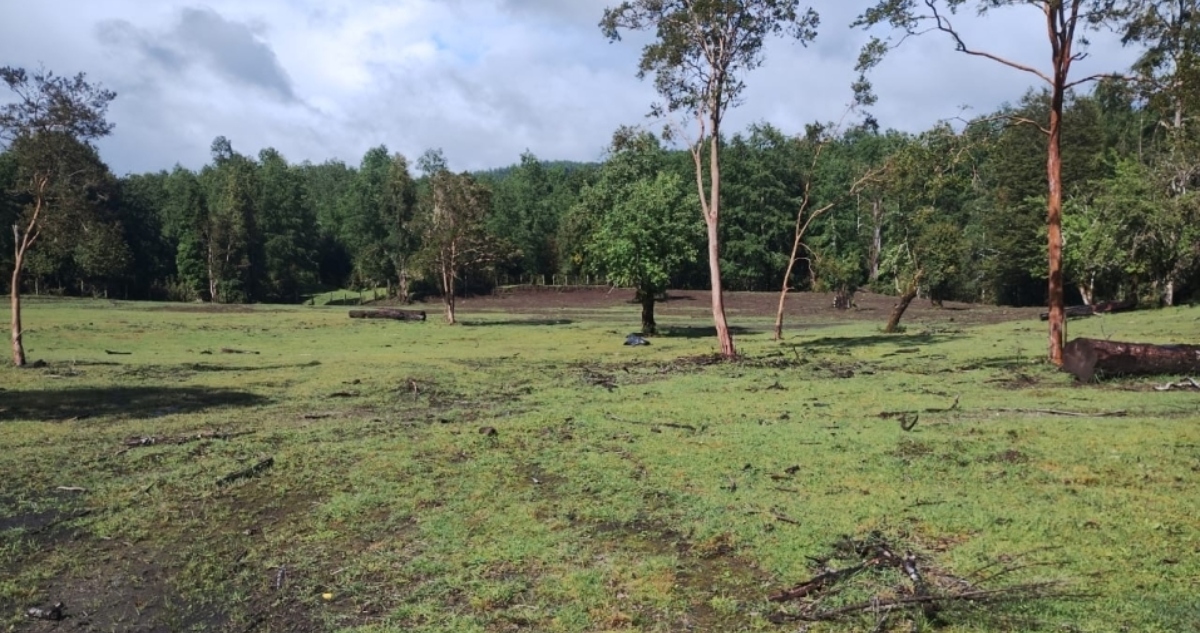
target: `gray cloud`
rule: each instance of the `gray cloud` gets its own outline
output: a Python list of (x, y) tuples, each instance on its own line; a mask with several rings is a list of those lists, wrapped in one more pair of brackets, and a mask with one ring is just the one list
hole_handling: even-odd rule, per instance
[(215, 70), (229, 79), (246, 85), (260, 88), (287, 101), (295, 100), (291, 81), (279, 62), (273, 50), (256, 35), (248, 25), (227, 20), (211, 8), (188, 8), (182, 10), (180, 21), (172, 34), (188, 51), (208, 58)]
[[(206, 163), (212, 138), (223, 134), (246, 154), (274, 146), (291, 161), (338, 159), (356, 165), (366, 150), (382, 143), (413, 158), (428, 148), (443, 147), (455, 170), (511, 165), (525, 148), (546, 159), (596, 160), (618, 125), (647, 123), (645, 115), (656, 98), (651, 82), (636, 79), (637, 60), (649, 34), (633, 34), (612, 45), (596, 27), (604, 8), (616, 0), (255, 0), (204, 0), (212, 8), (197, 8), (195, 0), (110, 0), (87, 3), (71, 0), (14, 3), (0, 23), (0, 60), (32, 68), (42, 63), (63, 75), (80, 71), (120, 93), (110, 112), (118, 130), (101, 144), (102, 154), (119, 173), (167, 168), (178, 162), (195, 169)], [(855, 56), (869, 34), (847, 28), (858, 9), (843, 0), (811, 0), (823, 17), (818, 40), (806, 48), (777, 39), (768, 44), (765, 66), (748, 76), (745, 105), (731, 112), (724, 129), (731, 134), (764, 120), (791, 134), (802, 133), (805, 122), (838, 120), (849, 102)], [(918, 132), (940, 119), (957, 116), (964, 103), (980, 114), (1021, 96), (1037, 79), (988, 61), (955, 53), (951, 42), (932, 34), (907, 41), (872, 76), (881, 100), (873, 112), (883, 126)], [(1015, 9), (995, 12), (984, 21), (965, 14), (958, 17), (967, 35), (992, 51), (1043, 67), (1049, 48), (1037, 15)], [(1109, 36), (1095, 35), (1090, 57), (1075, 70), (1080, 74), (1125, 68), (1132, 55)]]
[(96, 27), (97, 38), (102, 42), (111, 46), (132, 48), (159, 65), (171, 71), (181, 71), (188, 63), (185, 55), (164, 43), (165, 38), (159, 37), (144, 29), (140, 29), (126, 20), (105, 20)]

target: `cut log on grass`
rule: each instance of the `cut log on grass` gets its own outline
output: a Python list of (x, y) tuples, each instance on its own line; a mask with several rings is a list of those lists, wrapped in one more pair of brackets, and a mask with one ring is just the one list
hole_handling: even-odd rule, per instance
[[(1128, 300), (1126, 301), (1114, 301), (1104, 302), (1092, 305), (1072, 306), (1065, 309), (1066, 317), (1073, 318), (1089, 317), (1096, 314), (1123, 312), (1136, 309), (1137, 305), (1137, 300)], [(1040, 320), (1045, 321), (1049, 320), (1049, 312), (1040, 313)]]
[(1084, 338), (1078, 338), (1068, 343), (1064, 349), (1064, 370), (1072, 374), (1081, 382), (1088, 382), (1097, 377), (1132, 375), (1190, 374), (1200, 372), (1200, 346), (1188, 345), (1157, 345), (1109, 341)]
[(426, 321), (426, 313), (423, 311), (414, 311), (394, 309), (377, 309), (373, 310), (353, 310), (349, 311), (350, 318), (359, 319), (387, 319), (405, 321)]

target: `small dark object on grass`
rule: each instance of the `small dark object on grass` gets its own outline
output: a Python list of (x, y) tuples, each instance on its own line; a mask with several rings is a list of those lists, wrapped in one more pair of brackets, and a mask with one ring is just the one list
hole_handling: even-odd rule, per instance
[(52, 621), (60, 621), (64, 619), (64, 612), (65, 606), (61, 601), (49, 609), (33, 608), (28, 609), (27, 616), (31, 618)]
[(494, 427), (488, 426), (484, 426), (479, 429), (479, 433), (485, 436), (490, 437), (494, 437), (498, 435), (498, 431)]
[(218, 351), (223, 354), (250, 354), (257, 355), (260, 353), (256, 351), (244, 350), (240, 350), (232, 348), (222, 348)]
[(402, 321), (426, 321), (428, 315), (423, 311), (417, 311), (393, 309), (377, 309), (373, 310), (353, 310), (349, 311), (349, 317), (353, 319), (386, 319)]
[(624, 345), (631, 346), (650, 345), (650, 342), (641, 335), (636, 333), (628, 335), (624, 344)]
[(43, 368), (47, 367), (47, 363), (43, 360), (39, 359), (20, 367), (20, 369), (36, 369)]
[(250, 478), (260, 473), (273, 466), (274, 461), (273, 457), (269, 457), (250, 467), (230, 474), (223, 477), (217, 481), (217, 486), (223, 486), (245, 478)]
[(340, 391), (329, 394), (329, 398), (350, 398), (359, 396), (358, 392), (352, 391)]
[(111, 350), (105, 350), (105, 353), (109, 355), (130, 355), (133, 353), (131, 352), (127, 352)]

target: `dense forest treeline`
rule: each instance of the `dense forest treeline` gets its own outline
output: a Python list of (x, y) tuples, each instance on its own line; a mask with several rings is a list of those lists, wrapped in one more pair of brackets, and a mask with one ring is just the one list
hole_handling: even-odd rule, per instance
[[(800, 136), (789, 136), (765, 122), (723, 140), (722, 263), (727, 290), (779, 291), (789, 256), (798, 213), (816, 213), (806, 233), (793, 285), (797, 288), (902, 292), (914, 282), (928, 298), (1028, 305), (1045, 303), (1045, 135), (1021, 120), (1044, 120), (1048, 96), (1033, 92), (995, 113), (914, 134), (879, 129), (869, 121), (842, 130), (814, 123)], [(77, 148), (95, 172), (84, 194), (67, 202), (77, 210), (49, 224), (26, 262), (25, 292), (162, 300), (232, 302), (299, 302), (322, 288), (388, 287), (395, 296), (438, 292), (437, 267), (426, 243), (434, 207), (429, 179), (446, 161), (434, 152), (415, 165), (381, 145), (366, 152), (359, 163), (292, 163), (270, 147), (253, 156), (240, 153), (229, 139), (215, 139), (210, 163), (198, 171), (183, 169), (114, 177), (89, 145)], [(1068, 288), (1079, 301), (1135, 297), (1151, 303), (1172, 303), (1200, 298), (1200, 206), (1193, 191), (1199, 174), (1195, 142), (1172, 128), (1173, 111), (1109, 82), (1067, 100), (1062, 144), (1066, 209), (1064, 224)], [(596, 243), (598, 239), (636, 252), (655, 231), (674, 232), (667, 285), (682, 288), (708, 287), (703, 222), (695, 210), (695, 175), (691, 156), (617, 130), (609, 158), (603, 165), (542, 160), (528, 152), (512, 167), (469, 175), (487, 194), (486, 208), (474, 220), (487, 235), (488, 254), (458, 269), (469, 290), (482, 291), (497, 281), (602, 276), (636, 285)], [(601, 230), (605, 216), (620, 204), (622, 177), (630, 185), (653, 178), (656, 187), (676, 190), (646, 199), (681, 208), (668, 227), (647, 211), (639, 235)], [(0, 221), (10, 226), (30, 201), (19, 194), (17, 147), (0, 154)], [(651, 169), (609, 167), (628, 152), (654, 153)], [(0, 268), (12, 266), (13, 235), (0, 235)]]

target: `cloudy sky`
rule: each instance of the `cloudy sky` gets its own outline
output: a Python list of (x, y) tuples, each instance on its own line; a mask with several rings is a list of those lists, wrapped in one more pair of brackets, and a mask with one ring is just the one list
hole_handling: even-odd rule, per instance
[[(206, 164), (212, 139), (223, 134), (244, 154), (275, 146), (291, 161), (339, 159), (355, 165), (368, 148), (381, 144), (414, 158), (427, 148), (443, 148), (454, 169), (480, 169), (512, 164), (526, 148), (544, 159), (597, 160), (617, 125), (642, 123), (655, 95), (650, 84), (635, 78), (641, 40), (635, 37), (609, 44), (597, 27), (607, 0), (147, 0), (42, 0), (5, 3), (0, 28), (0, 65), (47, 68), (63, 75), (81, 71), (120, 94), (109, 112), (117, 130), (101, 143), (102, 154), (118, 174)], [(812, 0), (823, 21), (817, 41), (806, 48), (780, 40), (767, 46), (767, 64), (749, 77), (745, 104), (730, 114), (726, 130), (737, 130), (765, 120), (790, 133), (799, 133), (807, 122), (838, 119), (846, 109), (857, 51), (868, 35), (847, 26), (868, 3), (864, 0)], [(873, 76), (881, 99), (873, 111), (882, 125), (914, 132), (969, 107), (979, 113), (1020, 97), (1037, 79), (984, 60), (955, 53), (947, 39), (932, 34), (906, 42)], [(985, 20), (963, 15), (955, 25), (982, 48), (1045, 68), (1049, 48), (1038, 10), (1026, 6), (998, 11)], [(1079, 74), (1124, 69), (1133, 55), (1108, 34), (1092, 35), (1091, 56), (1076, 68)]]

